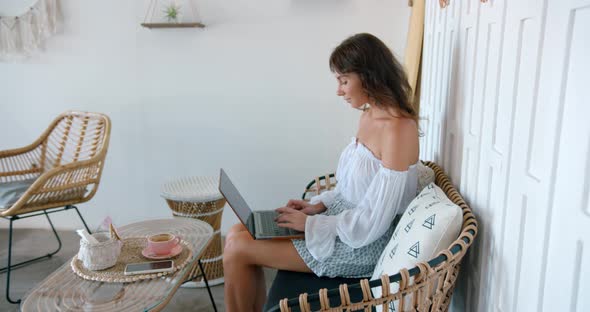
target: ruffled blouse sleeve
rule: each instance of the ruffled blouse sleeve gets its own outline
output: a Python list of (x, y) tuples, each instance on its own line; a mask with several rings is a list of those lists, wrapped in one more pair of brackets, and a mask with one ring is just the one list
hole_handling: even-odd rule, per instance
[[(340, 238), (342, 242), (353, 248), (359, 248), (373, 242), (382, 236), (389, 228), (396, 214), (401, 213), (405, 207), (401, 207), (409, 174), (409, 171), (396, 171), (381, 166), (368, 188), (366, 193), (356, 207), (346, 210), (339, 214), (334, 216), (319, 215), (309, 216), (306, 221), (305, 228), (305, 239), (307, 248), (316, 260), (323, 261), (333, 254), (336, 236)], [(334, 192), (325, 196), (328, 201), (338, 194)], [(322, 196), (326, 192), (317, 196)]]
[(334, 201), (338, 194), (338, 192), (337, 187), (332, 190), (328, 191), (326, 191), (318, 195), (311, 197), (310, 202), (310, 204), (316, 204), (320, 202), (321, 202), (325, 205), (323, 206), (329, 207)]

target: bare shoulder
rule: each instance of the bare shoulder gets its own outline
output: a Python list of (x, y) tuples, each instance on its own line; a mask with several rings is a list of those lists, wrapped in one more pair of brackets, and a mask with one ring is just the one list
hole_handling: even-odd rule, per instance
[(385, 167), (391, 169), (398, 171), (403, 171), (407, 170), (409, 166), (417, 162), (419, 154), (419, 132), (417, 124), (414, 120), (406, 118), (395, 118), (385, 124), (383, 129), (382, 138), (382, 162)]

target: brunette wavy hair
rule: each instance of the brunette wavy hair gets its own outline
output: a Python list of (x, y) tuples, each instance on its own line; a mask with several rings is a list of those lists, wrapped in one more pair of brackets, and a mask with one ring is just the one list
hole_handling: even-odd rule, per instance
[(359, 76), (363, 87), (368, 96), (375, 101), (374, 105), (387, 111), (392, 107), (401, 113), (403, 117), (410, 118), (418, 122), (418, 115), (412, 104), (412, 92), (405, 72), (402, 66), (397, 60), (389, 48), (379, 38), (367, 33), (359, 33), (348, 38), (335, 48), (330, 57), (329, 64), (331, 71), (339, 74), (355, 73)]

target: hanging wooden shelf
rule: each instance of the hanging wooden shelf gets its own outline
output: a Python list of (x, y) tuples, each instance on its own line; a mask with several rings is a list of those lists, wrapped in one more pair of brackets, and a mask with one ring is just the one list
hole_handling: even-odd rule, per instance
[(197, 22), (193, 22), (191, 23), (142, 23), (141, 26), (152, 29), (153, 28), (204, 28), (205, 26), (206, 25)]
[[(194, 2), (196, 0), (150, 0), (149, 6), (144, 21), (141, 26), (149, 29), (156, 28), (203, 28), (206, 26), (201, 23)], [(159, 12), (164, 15), (158, 15), (157, 12)]]

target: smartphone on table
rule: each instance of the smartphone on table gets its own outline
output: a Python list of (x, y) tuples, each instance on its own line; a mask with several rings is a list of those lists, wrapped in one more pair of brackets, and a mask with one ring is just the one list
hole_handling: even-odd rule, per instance
[(164, 272), (170, 272), (174, 270), (174, 260), (162, 260), (164, 261), (145, 262), (139, 263), (135, 263), (127, 264), (125, 268), (124, 274), (127, 275), (144, 274)]

